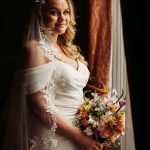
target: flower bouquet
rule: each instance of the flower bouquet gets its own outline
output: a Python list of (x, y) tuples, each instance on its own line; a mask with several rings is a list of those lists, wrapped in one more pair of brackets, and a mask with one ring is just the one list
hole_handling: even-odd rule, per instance
[(106, 95), (103, 96), (96, 92), (92, 92), (89, 90), (85, 91), (84, 96), (84, 101), (80, 106), (78, 109), (76, 114), (75, 125), (80, 128), (80, 130), (86, 134), (88, 136), (90, 136), (95, 140), (102, 143), (104, 142), (107, 143), (115, 143), (115, 142), (120, 136), (124, 134), (125, 130), (125, 98), (123, 98), (123, 90), (121, 95), (119, 96), (114, 88), (113, 90)]

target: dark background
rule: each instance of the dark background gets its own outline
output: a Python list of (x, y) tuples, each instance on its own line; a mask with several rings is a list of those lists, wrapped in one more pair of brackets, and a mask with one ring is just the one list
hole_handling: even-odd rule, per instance
[(149, 124), (150, 118), (150, 99), (149, 95), (150, 91), (150, 40), (150, 1), (121, 0), (122, 7), (123, 23), (124, 36), (125, 50), (127, 62), (127, 66), (129, 82), (130, 89), (131, 103), (132, 108), (133, 120), (135, 134), (136, 150), (147, 150), (149, 149), (150, 137), (149, 139), (150, 131), (150, 122)]
[[(1, 91), (0, 98), (0, 108), (2, 108), (1, 111), (4, 108), (6, 103), (12, 78), (13, 77), (13, 73), (16, 61), (16, 57), (18, 54), (19, 49), (21, 42), (23, 34), (23, 30), (25, 26), (25, 24), (28, 14), (29, 7), (29, 3), (25, 2), (25, 0), (20, 1), (18, 0), (14, 0), (12, 1), (3, 1), (0, 6), (1, 6), (0, 12), (1, 16), (0, 31), (1, 38), (0, 49), (0, 65), (1, 69), (0, 78), (0, 93)], [(3, 7), (3, 11), (2, 9)]]
[[(149, 53), (150, 49), (150, 1), (121, 0), (123, 17), (123, 25), (125, 45), (125, 50), (127, 61), (127, 65), (131, 98), (131, 103), (133, 116), (133, 120), (135, 133), (135, 138), (137, 150), (147, 150), (146, 146), (150, 147), (149, 146), (150, 125), (148, 122), (150, 117), (149, 116), (150, 104), (149, 106), (150, 96), (149, 97), (150, 89), (150, 57)], [(0, 12), (1, 21), (0, 26), (0, 34), (2, 39), (0, 45), (0, 65), (1, 69), (0, 76), (0, 112), (4, 109), (6, 104), (9, 90), (15, 66), (15, 59), (18, 53), (22, 38), (26, 20), (27, 20), (31, 1), (29, 0), (15, 0), (11, 1), (5, 1), (1, 2), (0, 7), (1, 7)], [(77, 25), (78, 32), (77, 33), (75, 42), (81, 47), (82, 51), (86, 58), (88, 58), (88, 4), (88, 0), (74, 0), (75, 6), (76, 7)], [(4, 8), (4, 10), (1, 9)]]

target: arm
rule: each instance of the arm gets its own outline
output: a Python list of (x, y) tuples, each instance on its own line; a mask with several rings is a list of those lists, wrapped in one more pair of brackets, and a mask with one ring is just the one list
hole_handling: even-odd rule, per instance
[[(84, 148), (86, 150), (91, 150), (95, 149), (100, 150), (100, 147), (103, 146), (99, 143), (94, 141), (83, 133), (76, 127), (72, 124), (66, 121), (63, 118), (58, 112), (55, 116), (56, 123), (57, 127), (56, 133), (57, 133), (67, 138), (72, 140), (74, 142), (80, 147), (78, 148)], [(43, 94), (40, 92), (30, 95), (28, 95), (29, 100), (30, 98), (31, 109), (33, 113), (39, 119), (44, 123), (46, 128), (51, 128), (52, 123), (50, 117), (51, 119), (51, 115), (50, 113), (46, 111), (48, 107), (46, 102), (43, 98)]]

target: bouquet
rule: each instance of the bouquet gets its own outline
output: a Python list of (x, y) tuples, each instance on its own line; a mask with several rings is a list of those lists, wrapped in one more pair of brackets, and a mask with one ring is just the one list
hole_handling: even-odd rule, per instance
[(78, 109), (76, 114), (75, 125), (80, 128), (80, 130), (86, 134), (88, 136), (90, 136), (95, 140), (102, 143), (104, 142), (109, 143), (115, 143), (116, 140), (122, 135), (124, 135), (125, 131), (125, 104), (126, 106), (125, 98), (123, 98), (123, 90), (121, 95), (119, 96), (116, 91), (115, 89), (111, 90), (107, 95), (99, 95), (96, 91), (92, 92), (89, 90), (85, 91), (84, 96), (84, 101), (80, 106)]

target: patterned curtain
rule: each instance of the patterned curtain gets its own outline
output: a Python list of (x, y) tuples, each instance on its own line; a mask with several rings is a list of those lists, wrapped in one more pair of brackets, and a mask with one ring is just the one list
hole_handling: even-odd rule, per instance
[(111, 48), (111, 4), (111, 0), (89, 0), (89, 46), (89, 57), (88, 59), (89, 63), (89, 67), (91, 74), (91, 79), (89, 82), (89, 84), (97, 87), (102, 89), (106, 88), (105, 89), (109, 88), (110, 82), (109, 84), (110, 68)]

